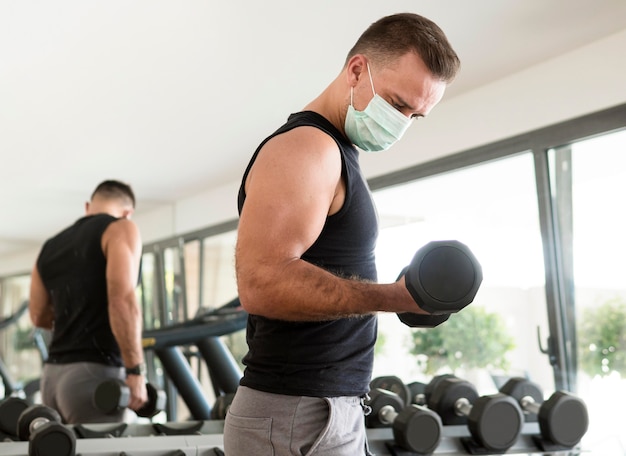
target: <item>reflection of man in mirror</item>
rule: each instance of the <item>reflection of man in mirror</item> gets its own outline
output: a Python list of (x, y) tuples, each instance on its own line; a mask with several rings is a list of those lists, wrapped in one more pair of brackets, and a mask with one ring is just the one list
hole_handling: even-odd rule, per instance
[(123, 421), (124, 410), (113, 414), (104, 414), (94, 406), (93, 395), (98, 384), (107, 379), (122, 379), (130, 389), (129, 409), (139, 409), (147, 400), (146, 381), (143, 374), (143, 349), (141, 343), (142, 318), (135, 291), (138, 280), (142, 246), (138, 227), (130, 218), (135, 208), (135, 199), (131, 187), (119, 181), (108, 180), (99, 184), (86, 204), (84, 217), (45, 242), (32, 271), (29, 310), (33, 324), (38, 327), (52, 330), (52, 337), (41, 379), (42, 403), (58, 410), (65, 423), (85, 423)]

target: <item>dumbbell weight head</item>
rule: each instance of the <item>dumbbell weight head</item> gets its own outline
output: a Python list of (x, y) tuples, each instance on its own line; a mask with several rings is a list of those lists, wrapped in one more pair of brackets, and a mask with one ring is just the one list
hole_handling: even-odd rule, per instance
[[(522, 400), (525, 398), (531, 398), (535, 404), (541, 404), (543, 401), (543, 391), (539, 385), (523, 377), (512, 377), (500, 388), (499, 392), (510, 396), (521, 404)], [(532, 410), (523, 409), (525, 421), (530, 422), (537, 422), (537, 413)]]
[(42, 423), (47, 422), (52, 422), (61, 423), (62, 419), (59, 413), (53, 408), (40, 404), (36, 404), (25, 409), (20, 415), (17, 421), (16, 436), (23, 441), (28, 441), (32, 432), (33, 432), (36, 422)]
[(434, 314), (420, 314), (409, 312), (405, 312), (401, 313), (397, 313), (398, 318), (406, 325), (413, 328), (432, 328), (437, 326), (443, 323), (448, 320), (450, 314), (432, 315)]
[(148, 397), (147, 401), (136, 413), (139, 417), (152, 418), (162, 411), (165, 407), (166, 403), (166, 395), (163, 390), (159, 390), (151, 384), (147, 382), (146, 386)]
[(106, 414), (111, 414), (127, 406), (130, 401), (130, 391), (125, 382), (119, 379), (110, 379), (102, 382), (97, 386), (93, 396), (94, 405), (97, 409)]
[(365, 403), (367, 406), (371, 407), (371, 412), (365, 416), (365, 421), (366, 427), (371, 428), (391, 427), (391, 423), (384, 416), (381, 412), (385, 407), (389, 407), (398, 412), (403, 409), (405, 405), (403, 400), (396, 394), (390, 391), (379, 388), (377, 388), (370, 391), (369, 398)]
[[(110, 379), (102, 382), (97, 386), (93, 396), (94, 406), (105, 414), (110, 414), (127, 407), (130, 401), (130, 390), (124, 381), (117, 379)], [(164, 391), (156, 389), (152, 384), (148, 383), (146, 385), (148, 400), (136, 413), (139, 417), (152, 418), (165, 408), (166, 400), (166, 396)]]
[(426, 384), (419, 382), (415, 381), (406, 385), (409, 391), (409, 404), (425, 405), (425, 394)]
[(468, 416), (468, 427), (473, 438), (482, 446), (492, 451), (499, 452), (506, 452), (516, 441), (521, 433), (524, 420), (523, 413), (517, 401), (505, 394), (499, 393), (495, 394), (482, 396), (475, 400)]
[(58, 422), (51, 421), (37, 426), (31, 433), (29, 441), (28, 456), (76, 456), (76, 436), (72, 430)]
[[(450, 314), (433, 315), (431, 314), (419, 314), (411, 312), (404, 312), (402, 313), (397, 313), (398, 318), (407, 326), (415, 328), (432, 328), (437, 326), (448, 320)], [(400, 273), (396, 280), (398, 280), (405, 275), (409, 267), (407, 265)]]
[(440, 417), (434, 412), (422, 406), (411, 404), (400, 411), (396, 417), (393, 424), (393, 433), (395, 442), (402, 447), (418, 454), (424, 455), (433, 453), (440, 443), (442, 436), (442, 423)]
[(29, 407), (29, 403), (24, 399), (10, 396), (0, 401), (0, 431), (10, 436), (17, 436), (16, 431), (16, 427), (20, 414)]
[(455, 405), (457, 400), (465, 398), (471, 406), (477, 400), (479, 396), (474, 386), (469, 382), (453, 376), (445, 375), (434, 379), (434, 384), (428, 398), (427, 403), (429, 408), (439, 414), (444, 425), (460, 425), (467, 424), (467, 416), (458, 415)]
[(563, 391), (557, 391), (546, 401), (541, 406), (539, 410), (538, 417), (542, 437), (547, 440), (561, 446), (571, 448), (578, 444), (587, 431), (589, 422), (587, 409), (582, 399)]
[(434, 376), (424, 387), (423, 394), (421, 398), (421, 402), (417, 405), (424, 405), (428, 406), (431, 397), (433, 392), (436, 388), (439, 383), (444, 379), (449, 378), (457, 378), (452, 374), (442, 374)]
[(390, 391), (398, 395), (403, 401), (406, 406), (410, 403), (410, 392), (407, 386), (399, 377), (395, 376), (381, 376), (373, 379), (370, 383), (370, 390), (374, 390), (379, 388), (385, 390)]
[(482, 281), (482, 270), (480, 265), (470, 249), (465, 244), (451, 239), (450, 241), (433, 241), (418, 250), (414, 256), (405, 274), (405, 281), (407, 289), (420, 308), (434, 315), (454, 313), (459, 311), (472, 302)]

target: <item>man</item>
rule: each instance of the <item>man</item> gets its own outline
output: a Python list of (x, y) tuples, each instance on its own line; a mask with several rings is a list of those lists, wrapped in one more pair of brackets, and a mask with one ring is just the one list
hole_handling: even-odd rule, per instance
[(59, 412), (66, 424), (124, 421), (124, 410), (111, 414), (104, 414), (96, 408), (93, 402), (93, 394), (99, 383), (107, 379), (123, 379), (130, 390), (129, 408), (137, 410), (147, 401), (147, 392), (142, 367), (144, 362), (141, 342), (142, 318), (135, 293), (139, 272), (142, 245), (138, 227), (130, 219), (136, 202), (131, 187), (119, 181), (107, 180), (98, 185), (85, 207), (86, 215), (45, 243), (32, 270), (29, 310), (34, 326), (52, 330), (49, 355), (43, 370), (41, 382), (42, 402)]
[(403, 278), (392, 284), (376, 284), (374, 249), (378, 231), (377, 218), (369, 190), (359, 168), (357, 148), (369, 151), (385, 150), (405, 132), (413, 118), (426, 116), (443, 96), (446, 87), (458, 70), (459, 60), (438, 25), (416, 14), (398, 14), (377, 20), (363, 34), (348, 55), (341, 73), (322, 93), (259, 146), (245, 172), (239, 195), (240, 218), (236, 254), (236, 269), (240, 301), (248, 312), (246, 370), (226, 419), (224, 437), (227, 456), (260, 455), (284, 455), (351, 456), (368, 454), (364, 425), (362, 399), (369, 389), (377, 327), (375, 312), (422, 312), (406, 290)]

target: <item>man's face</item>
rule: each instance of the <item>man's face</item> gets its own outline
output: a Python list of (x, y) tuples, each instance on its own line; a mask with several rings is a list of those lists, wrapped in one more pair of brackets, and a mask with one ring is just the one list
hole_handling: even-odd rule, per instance
[[(376, 64), (370, 62), (370, 69), (372, 73), (372, 81), (377, 94), (407, 117), (425, 117), (443, 97), (447, 84), (432, 75), (418, 55), (409, 51), (394, 62), (384, 67), (376, 67)], [(373, 96), (369, 77), (363, 73), (358, 89), (362, 95), (359, 99), (363, 105), (357, 107), (357, 98), (355, 92), (355, 109), (361, 110), (365, 108)]]

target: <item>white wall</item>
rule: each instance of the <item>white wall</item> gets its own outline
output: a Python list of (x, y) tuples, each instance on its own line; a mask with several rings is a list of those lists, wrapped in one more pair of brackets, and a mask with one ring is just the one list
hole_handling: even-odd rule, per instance
[[(516, 135), (621, 104), (626, 103), (626, 61), (623, 57), (626, 46), (626, 29), (620, 33), (473, 91), (442, 102), (428, 117), (417, 122), (400, 142), (388, 152), (363, 155), (362, 164), (367, 177), (377, 176)], [(235, 219), (238, 181), (179, 201), (172, 213), (163, 216), (171, 215), (175, 220), (160, 219), (149, 214), (137, 218), (147, 242)]]
[[(626, 46), (626, 29), (619, 33), (470, 92), (444, 101), (425, 119), (420, 120), (407, 132), (406, 137), (390, 151), (376, 154), (365, 154), (362, 160), (363, 168), (368, 178), (381, 175), (570, 119), (626, 103), (626, 61), (623, 57)], [(142, 232), (144, 242), (150, 242), (236, 219), (237, 181), (214, 189), (208, 189), (194, 196), (180, 200), (175, 204), (162, 207), (135, 217)], [(30, 271), (38, 249), (6, 257), (0, 262), (0, 275)]]
[(363, 167), (369, 177), (384, 174), (510, 137), (621, 104), (626, 103), (626, 29), (619, 33), (480, 88), (449, 100), (442, 101), (427, 118), (421, 119), (409, 129), (405, 137), (387, 154), (364, 154), (362, 161)]

